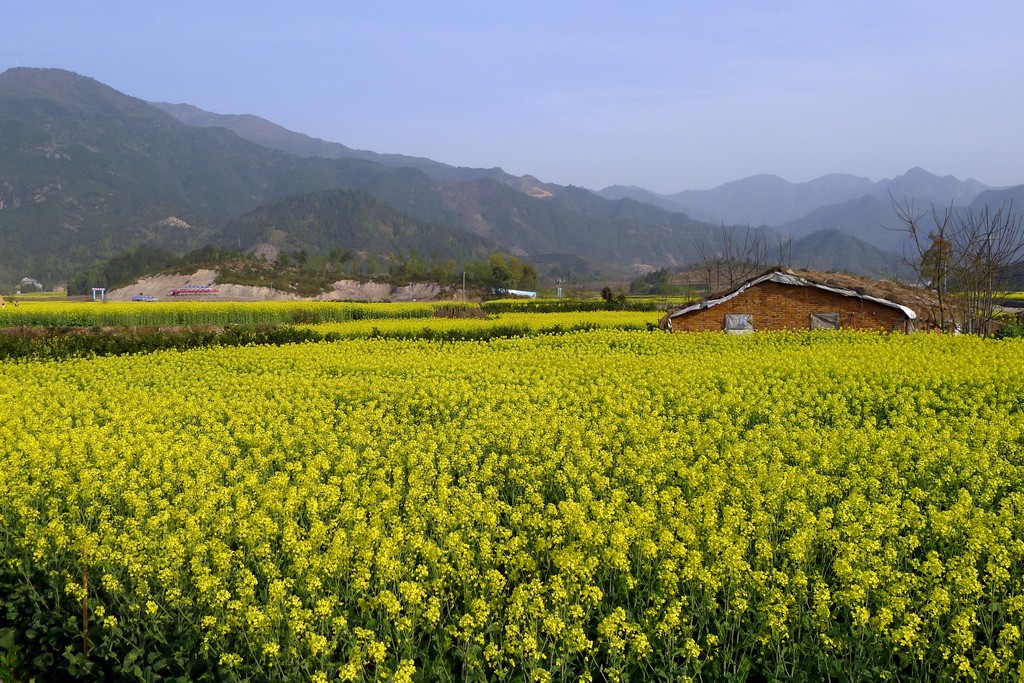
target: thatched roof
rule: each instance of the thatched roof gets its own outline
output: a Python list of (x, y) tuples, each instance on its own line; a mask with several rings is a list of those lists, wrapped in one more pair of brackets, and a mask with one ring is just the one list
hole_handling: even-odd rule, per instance
[(893, 281), (882, 281), (845, 273), (822, 273), (814, 271), (783, 268), (773, 268), (729, 289), (715, 293), (666, 316), (672, 317), (716, 305), (737, 295), (751, 286), (770, 280), (797, 285), (816, 286), (849, 296), (854, 295), (909, 312), (908, 318), (915, 319), (918, 329), (936, 326), (938, 319), (938, 304), (934, 291)]
[(862, 295), (888, 300), (911, 309), (916, 312), (916, 325), (920, 329), (930, 326), (939, 326), (938, 299), (934, 291), (927, 288), (890, 280), (877, 280), (862, 276), (845, 273), (823, 273), (812, 271), (794, 269), (790, 271), (798, 276), (823, 285), (850, 289)]

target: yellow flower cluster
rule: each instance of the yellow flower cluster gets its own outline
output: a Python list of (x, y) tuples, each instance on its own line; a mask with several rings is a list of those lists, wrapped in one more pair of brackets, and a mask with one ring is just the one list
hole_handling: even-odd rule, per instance
[(644, 330), (656, 327), (659, 319), (659, 313), (624, 311), (580, 311), (576, 312), (541, 313), (526, 313), (520, 312), (492, 314), (484, 318), (417, 318), (365, 319), (297, 326), (324, 334), (334, 334), (345, 339), (378, 336), (423, 336), (431, 331), (439, 333), (459, 332), (470, 333), (488, 330), (499, 332), (503, 330), (515, 331), (519, 334), (526, 332), (539, 333), (555, 331), (588, 330), (604, 328), (626, 330)]
[[(193, 675), (205, 667), (224, 679), (365, 680), (723, 680), (755, 675), (768, 679), (1009, 680), (1024, 671), (1024, 343), (967, 338), (857, 334), (673, 335), (603, 330), (586, 333), (453, 344), (370, 339), (276, 347), (222, 348), (0, 366), (0, 585), (45, 588), (70, 649), (80, 648), (83, 601), (89, 610), (92, 657), (138, 650), (163, 654), (168, 674)], [(14, 593), (0, 598), (12, 612), (27, 609)]]
[(351, 320), (432, 317), (436, 308), (476, 308), (474, 304), (458, 302), (384, 303), (360, 303), (317, 301), (218, 302), (212, 301), (110, 302), (28, 301), (17, 307), (8, 306), (0, 311), (0, 327), (17, 326), (159, 326), (250, 324), (312, 323), (334, 322)]

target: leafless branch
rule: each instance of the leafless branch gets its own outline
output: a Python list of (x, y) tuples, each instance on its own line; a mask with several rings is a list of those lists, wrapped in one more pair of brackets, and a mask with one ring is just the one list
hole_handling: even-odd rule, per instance
[(995, 301), (1009, 270), (1024, 254), (1024, 227), (1021, 215), (1014, 211), (1010, 201), (993, 210), (987, 205), (977, 211), (971, 208), (957, 209), (952, 205), (941, 211), (933, 206), (931, 212), (932, 229), (925, 234), (922, 222), (926, 213), (917, 211), (912, 199), (905, 199), (900, 203), (890, 196), (893, 210), (911, 240), (911, 254), (904, 257), (905, 262), (913, 268), (922, 284), (934, 290), (938, 297), (940, 325), (945, 329), (957, 329), (983, 335), (991, 334), (996, 311)]

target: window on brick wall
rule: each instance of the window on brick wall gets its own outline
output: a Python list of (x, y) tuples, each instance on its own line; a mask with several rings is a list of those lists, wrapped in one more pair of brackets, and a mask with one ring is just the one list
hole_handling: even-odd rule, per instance
[(727, 334), (748, 334), (754, 331), (752, 314), (725, 314), (724, 329)]
[(810, 316), (810, 326), (812, 330), (836, 330), (840, 329), (840, 314), (836, 312), (829, 312), (827, 313), (812, 313)]

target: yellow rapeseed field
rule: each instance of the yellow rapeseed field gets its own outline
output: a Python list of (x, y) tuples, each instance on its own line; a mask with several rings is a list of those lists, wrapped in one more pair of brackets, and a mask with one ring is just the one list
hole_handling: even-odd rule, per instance
[(349, 302), (315, 301), (220, 302), (214, 301), (104, 302), (24, 301), (17, 306), (9, 305), (0, 310), (0, 327), (17, 326), (56, 326), (60, 327), (97, 326), (153, 326), (304, 323), (320, 323), (367, 319), (412, 318), (432, 317), (436, 308), (466, 308), (474, 305), (460, 302), (354, 303)]
[(742, 337), (601, 330), (567, 335), (454, 343), (368, 339), (274, 347), (221, 348), (63, 361), (0, 363), (0, 626), (15, 629), (25, 671), (57, 670), (82, 678), (179, 676), (212, 680), (809, 680), (1017, 680), (1024, 672), (1024, 344), (1015, 340), (838, 333), (765, 334)]
[(419, 337), (435, 333), (439, 336), (455, 333), (462, 333), (468, 336), (486, 331), (509, 331), (507, 337), (524, 334), (607, 328), (625, 330), (643, 330), (656, 327), (660, 317), (659, 313), (624, 311), (575, 311), (577, 312), (533, 313), (516, 312), (491, 314), (484, 318), (446, 318), (368, 318), (338, 322), (331, 322), (297, 326), (324, 334), (332, 334), (344, 338), (383, 336), (398, 336)]

